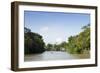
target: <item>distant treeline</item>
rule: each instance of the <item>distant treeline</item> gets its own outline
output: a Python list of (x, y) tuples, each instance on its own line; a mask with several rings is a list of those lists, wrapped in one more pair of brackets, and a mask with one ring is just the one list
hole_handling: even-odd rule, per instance
[(90, 24), (87, 25), (83, 27), (82, 28), (82, 32), (79, 33), (79, 34), (72, 36), (71, 36), (68, 38), (68, 42), (66, 42), (67, 40), (63, 41), (62, 43), (58, 44), (54, 43), (56, 44), (50, 44), (50, 43), (46, 45), (43, 40), (42, 36), (36, 33), (31, 32), (31, 30), (25, 27), (24, 32), (25, 30), (25, 54), (26, 54), (41, 53), (47, 50), (48, 51), (66, 51), (73, 54), (79, 54), (87, 52), (89, 52), (90, 48)]

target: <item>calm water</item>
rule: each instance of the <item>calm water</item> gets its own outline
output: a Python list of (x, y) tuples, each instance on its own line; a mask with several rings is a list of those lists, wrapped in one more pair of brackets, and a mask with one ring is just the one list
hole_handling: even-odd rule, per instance
[(60, 60), (73, 59), (77, 59), (77, 57), (70, 54), (66, 52), (56, 51), (45, 51), (45, 52), (40, 54), (26, 55), (24, 58), (25, 61), (41, 61), (46, 60), (44, 61), (51, 60)]

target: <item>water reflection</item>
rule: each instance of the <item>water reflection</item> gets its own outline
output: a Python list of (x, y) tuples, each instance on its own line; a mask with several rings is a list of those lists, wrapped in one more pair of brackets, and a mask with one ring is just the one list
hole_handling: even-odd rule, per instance
[(40, 54), (38, 54), (26, 55), (24, 58), (25, 61), (43, 61), (46, 60), (44, 61), (51, 60), (63, 60), (70, 59), (74, 59), (78, 58), (66, 52), (56, 51), (45, 51), (44, 53)]

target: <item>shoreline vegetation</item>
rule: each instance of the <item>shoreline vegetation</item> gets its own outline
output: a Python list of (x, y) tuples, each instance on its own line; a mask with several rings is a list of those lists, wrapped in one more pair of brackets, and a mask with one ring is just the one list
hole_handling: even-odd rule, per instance
[(78, 34), (73, 36), (69, 36), (68, 41), (69, 42), (66, 42), (67, 40), (64, 41), (59, 44), (54, 43), (56, 44), (54, 44), (48, 43), (47, 46), (43, 40), (43, 38), (40, 34), (32, 32), (31, 31), (29, 28), (25, 27), (24, 28), (24, 42), (25, 40), (24, 45), (25, 49), (24, 47), (24, 52), (25, 56), (33, 55), (34, 53), (34, 55), (37, 54), (41, 54), (45, 52), (46, 51), (53, 51), (58, 52), (56, 51), (60, 52), (58, 51), (66, 52), (80, 58), (80, 59), (83, 58), (90, 58), (90, 24), (87, 25), (82, 27), (82, 31)]

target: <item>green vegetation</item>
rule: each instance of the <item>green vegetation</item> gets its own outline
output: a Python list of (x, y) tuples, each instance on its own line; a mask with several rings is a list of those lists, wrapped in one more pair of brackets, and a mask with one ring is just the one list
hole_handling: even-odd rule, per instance
[(72, 54), (82, 54), (86, 53), (90, 51), (90, 24), (89, 24), (86, 26), (82, 27), (82, 31), (78, 34), (73, 36), (71, 36), (68, 38), (68, 42), (64, 41), (62, 43), (58, 44), (52, 44), (50, 43), (46, 45), (45, 44), (42, 38), (42, 36), (36, 33), (31, 32), (31, 30), (27, 28), (25, 28), (25, 37), (24, 35), (25, 39), (25, 54), (28, 54), (41, 53), (45, 51), (64, 51), (68, 52)]
[(63, 42), (60, 44), (47, 44), (46, 49), (46, 50), (50, 50), (61, 51), (66, 51), (73, 54), (80, 54), (84, 53), (89, 52), (90, 48), (90, 25), (89, 24), (86, 26), (82, 27), (82, 33), (81, 31), (78, 35), (72, 36), (71, 36), (68, 38), (68, 42)]
[(67, 51), (71, 53), (83, 53), (90, 50), (90, 25), (88, 23), (88, 25), (83, 27), (82, 29), (84, 30), (78, 34), (79, 35), (69, 37), (68, 40), (67, 47)]
[(66, 42), (63, 42), (59, 44), (47, 44), (46, 46), (46, 50), (51, 51), (65, 51), (66, 49)]
[(44, 49), (45, 43), (43, 41), (42, 36), (36, 33), (31, 32), (31, 30), (27, 28), (24, 28), (25, 31), (24, 36), (25, 34), (24, 39), (25, 42), (24, 43), (25, 48), (23, 49), (25, 49), (24, 53), (27, 54), (41, 53), (45, 51), (45, 47)]

